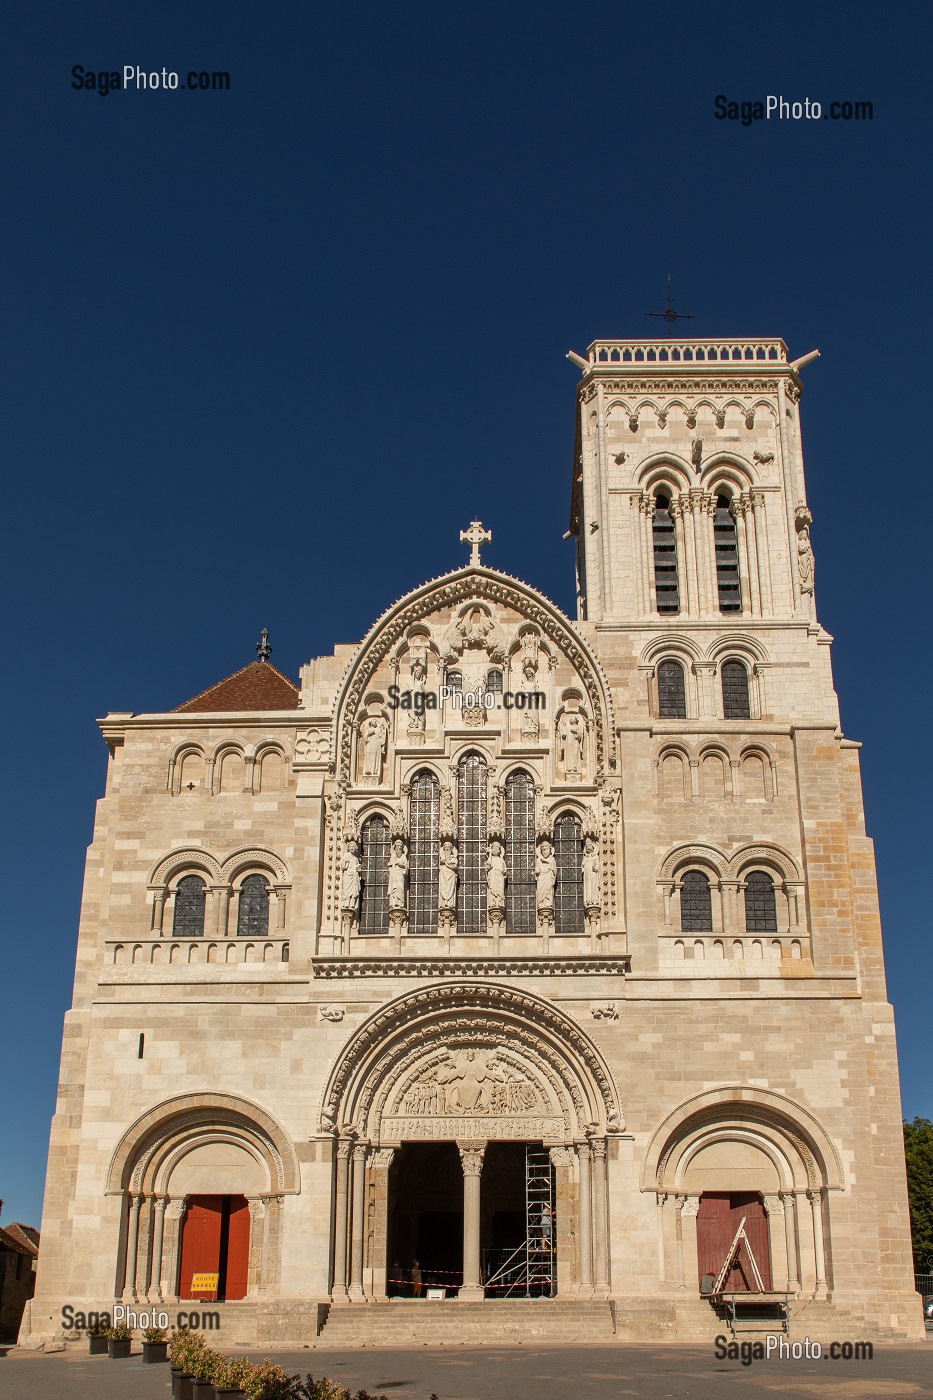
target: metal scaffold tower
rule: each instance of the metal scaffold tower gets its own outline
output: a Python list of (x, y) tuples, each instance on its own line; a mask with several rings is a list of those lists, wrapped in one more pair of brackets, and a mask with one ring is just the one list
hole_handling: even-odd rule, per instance
[(525, 1151), (525, 1236), (522, 1242), (512, 1250), (485, 1250), (485, 1287), (487, 1296), (492, 1298), (553, 1296), (555, 1292), (555, 1224), (554, 1173), (548, 1149), (538, 1144), (527, 1144)]

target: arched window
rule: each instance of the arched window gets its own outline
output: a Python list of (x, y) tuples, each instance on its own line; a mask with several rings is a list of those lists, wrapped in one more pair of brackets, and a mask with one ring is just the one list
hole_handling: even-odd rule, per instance
[(739, 579), (737, 537), (735, 520), (730, 507), (730, 500), (721, 494), (717, 497), (714, 521), (714, 538), (719, 609), (723, 613), (741, 613), (741, 599)]
[(659, 664), (657, 673), (659, 718), (686, 718), (686, 704), (684, 668), (680, 662), (673, 660), (665, 660)]
[(664, 495), (657, 495), (653, 520), (653, 547), (657, 610), (659, 614), (677, 614), (680, 610), (680, 605), (677, 566), (675, 526), (670, 510), (670, 499)]
[(364, 823), (361, 834), (362, 853), (361, 870), (362, 880), (359, 930), (361, 934), (384, 934), (388, 928), (388, 859), (390, 843), (388, 822), (381, 816), (372, 816)]
[(269, 916), (269, 886), (265, 878), (259, 874), (252, 874), (244, 879), (240, 888), (237, 921), (237, 935), (256, 937), (268, 935)]
[(585, 928), (582, 877), (582, 828), (579, 819), (571, 813), (565, 813), (558, 817), (554, 826), (554, 842), (557, 867), (557, 880), (555, 892), (555, 929), (557, 933), (574, 933), (583, 932)]
[(706, 874), (696, 870), (687, 870), (683, 876), (681, 887), (681, 930), (687, 932), (701, 932), (712, 931), (712, 907), (710, 883)]
[(462, 673), (458, 670), (447, 670), (445, 680), (446, 684), (451, 691), (457, 693), (462, 693), (463, 685)]
[(750, 717), (750, 703), (748, 677), (747, 669), (741, 661), (731, 660), (723, 663), (721, 677), (723, 704), (723, 717), (729, 719), (746, 719)]
[(469, 754), (462, 759), (458, 767), (459, 851), (459, 874), (457, 928), (460, 933), (486, 933), (486, 881), (485, 862), (487, 855), (487, 766), (483, 757), (477, 754)]
[(506, 888), (506, 929), (509, 934), (534, 934), (536, 925), (534, 857), (534, 813), (535, 791), (533, 778), (526, 771), (511, 773), (506, 783), (505, 794), (505, 848), (508, 877)]
[(204, 932), (206, 893), (205, 881), (199, 876), (193, 874), (182, 877), (175, 888), (174, 904), (173, 937), (202, 937)]
[(409, 811), (410, 815), (409, 892), (408, 926), (411, 933), (422, 934), (435, 932), (438, 926), (439, 814), (439, 782), (431, 772), (423, 771), (415, 775), (411, 784)]
[(502, 694), (503, 690), (503, 672), (497, 668), (489, 671), (486, 682), (486, 690), (491, 693), (496, 694)]
[(745, 879), (745, 926), (747, 932), (760, 932), (777, 931), (777, 919), (774, 882), (770, 875), (763, 871), (751, 871)]

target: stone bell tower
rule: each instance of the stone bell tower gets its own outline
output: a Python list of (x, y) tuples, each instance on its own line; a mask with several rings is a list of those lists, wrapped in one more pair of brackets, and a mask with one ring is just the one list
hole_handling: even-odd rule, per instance
[(738, 341), (616, 340), (592, 342), (585, 357), (567, 356), (582, 369), (574, 455), (571, 530), (577, 541), (578, 617), (597, 623), (626, 624), (658, 618), (676, 619), (679, 627), (741, 618), (743, 627), (765, 620), (813, 621), (813, 561), (810, 549), (798, 407), (801, 366), (816, 355), (789, 362), (784, 342), (772, 338)]

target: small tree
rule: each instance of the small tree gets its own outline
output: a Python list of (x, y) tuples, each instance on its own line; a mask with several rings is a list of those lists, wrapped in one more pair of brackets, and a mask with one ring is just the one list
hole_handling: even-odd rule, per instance
[(915, 1272), (920, 1273), (932, 1272), (929, 1261), (933, 1255), (933, 1123), (925, 1118), (915, 1117), (911, 1122), (904, 1122), (904, 1133), (908, 1191)]

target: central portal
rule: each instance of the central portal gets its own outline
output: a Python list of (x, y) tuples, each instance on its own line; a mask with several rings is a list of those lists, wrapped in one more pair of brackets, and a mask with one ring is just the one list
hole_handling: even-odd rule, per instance
[[(464, 1197), (469, 1187), (460, 1150), (455, 1142), (406, 1143), (394, 1153), (388, 1184), (387, 1295), (398, 1297), (425, 1297), (428, 1289), (441, 1289), (446, 1297), (457, 1296), (464, 1282)], [(539, 1143), (497, 1141), (486, 1144), (479, 1176), (479, 1261), (483, 1295), (488, 1299), (549, 1295), (555, 1291), (554, 1262), (554, 1204), (553, 1171), (547, 1150)]]

